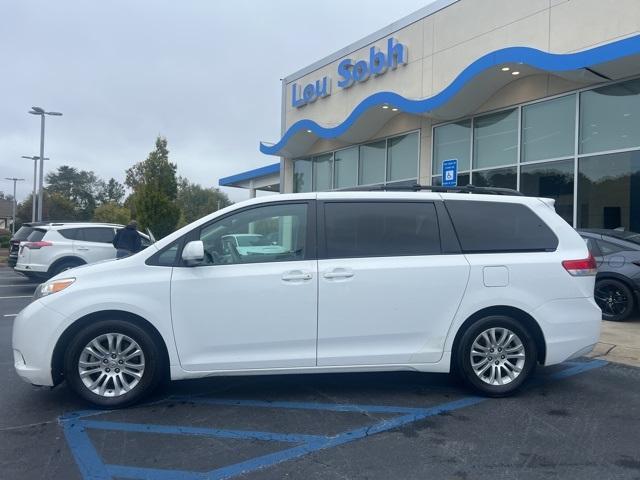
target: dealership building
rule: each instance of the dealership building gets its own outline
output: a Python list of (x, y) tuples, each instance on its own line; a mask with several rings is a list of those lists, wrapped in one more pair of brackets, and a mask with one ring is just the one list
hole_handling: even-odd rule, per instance
[(261, 153), (275, 157), (267, 166), (220, 179), (220, 185), (272, 191), (297, 192), (337, 190), (389, 185), (443, 185), (456, 185), (494, 186), (518, 189), (525, 194), (555, 198), (557, 212), (575, 227), (640, 229), (640, 0), (440, 0), (282, 79), (281, 139), (260, 145)]

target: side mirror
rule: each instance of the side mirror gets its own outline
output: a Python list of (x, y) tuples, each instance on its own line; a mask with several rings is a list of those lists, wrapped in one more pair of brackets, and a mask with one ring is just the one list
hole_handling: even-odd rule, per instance
[(182, 258), (187, 266), (194, 266), (201, 265), (204, 261), (204, 246), (201, 240), (188, 242), (183, 249), (182, 254)]

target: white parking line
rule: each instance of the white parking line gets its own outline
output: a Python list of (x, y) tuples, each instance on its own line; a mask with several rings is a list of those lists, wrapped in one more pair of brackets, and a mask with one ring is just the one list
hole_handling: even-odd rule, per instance
[(32, 295), (22, 295), (20, 296), (0, 296), (0, 299), (8, 299), (25, 298), (32, 298)]
[(30, 286), (34, 286), (35, 288), (35, 285), (28, 283), (23, 283), (21, 284), (10, 284), (4, 285), (0, 284), (0, 288), (19, 287)]
[(19, 314), (6, 314), (4, 315), (2, 316), (4, 317), (15, 317)]

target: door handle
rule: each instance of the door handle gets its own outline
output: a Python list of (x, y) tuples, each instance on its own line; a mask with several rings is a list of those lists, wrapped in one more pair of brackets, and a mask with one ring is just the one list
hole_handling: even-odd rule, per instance
[(86, 247), (78, 247), (77, 250), (82, 251), (89, 251), (90, 249)]
[(294, 271), (290, 271), (292, 272), (287, 272), (282, 275), (282, 281), (303, 281), (310, 280), (314, 277), (310, 272)]
[(335, 269), (335, 270), (328, 272), (324, 273), (323, 276), (326, 279), (345, 279), (350, 278), (354, 276), (354, 272), (350, 270), (342, 269)]

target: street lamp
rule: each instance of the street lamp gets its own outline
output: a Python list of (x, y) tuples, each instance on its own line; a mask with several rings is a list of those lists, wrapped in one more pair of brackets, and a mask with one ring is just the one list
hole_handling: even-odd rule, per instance
[(48, 112), (40, 107), (33, 106), (31, 110), (28, 113), (35, 115), (39, 115), (41, 118), (41, 128), (40, 151), (40, 165), (39, 178), (38, 201), (38, 221), (42, 221), (43, 209), (43, 186), (44, 158), (44, 145), (45, 123), (45, 115), (62, 116), (62, 113), (58, 112)]
[(24, 181), (24, 179), (22, 178), (10, 177), (5, 177), (6, 181), (7, 180), (13, 181), (13, 192), (12, 225), (12, 237), (15, 232), (16, 209), (16, 183), (19, 181)]
[[(34, 162), (33, 184), (32, 203), (32, 222), (36, 222), (36, 211), (37, 193), (36, 189), (37, 177), (37, 161), (41, 158), (38, 156), (22, 156), (22, 158), (27, 159), (33, 160)], [(49, 160), (49, 158), (45, 158), (44, 160)]]

